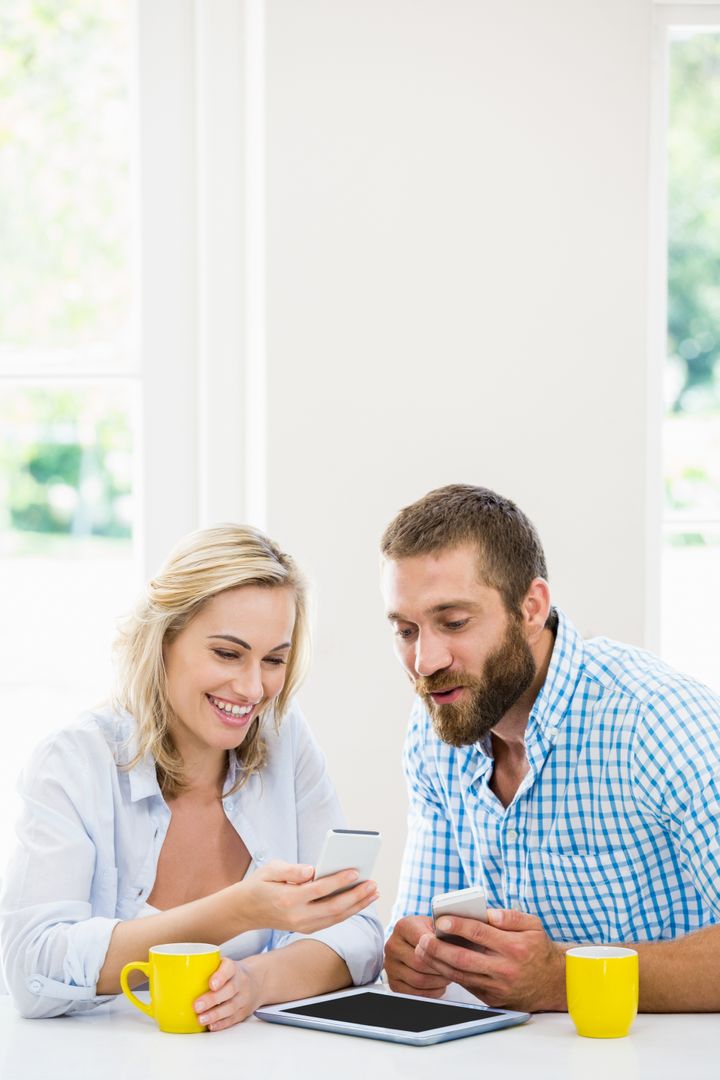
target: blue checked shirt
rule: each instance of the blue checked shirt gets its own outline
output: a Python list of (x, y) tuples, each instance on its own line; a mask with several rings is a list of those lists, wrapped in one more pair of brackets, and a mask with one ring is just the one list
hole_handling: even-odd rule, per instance
[(720, 699), (704, 686), (675, 671), (649, 653), (601, 637), (585, 641), (561, 612), (548, 675), (530, 714), (525, 738), (529, 770), (510, 805), (505, 809), (489, 787), (493, 768), (490, 742), (455, 749), (438, 739), (420, 700), (412, 712), (404, 756), (410, 803), (408, 837), (392, 924), (407, 914), (429, 914), (433, 894), (483, 884), (490, 906), (519, 909), (538, 916), (552, 940), (570, 942), (625, 942), (674, 938), (720, 920)]

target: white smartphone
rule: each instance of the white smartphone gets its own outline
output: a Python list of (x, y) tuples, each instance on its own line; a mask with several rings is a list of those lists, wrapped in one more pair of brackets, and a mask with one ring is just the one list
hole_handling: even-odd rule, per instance
[(484, 951), (483, 946), (471, 942), (467, 939), (456, 935), (441, 933), (436, 926), (437, 920), (443, 915), (474, 919), (487, 923), (487, 908), (484, 890), (481, 885), (434, 896), (431, 901), (431, 909), (435, 934), (440, 939), (456, 945), (476, 951)]
[(381, 835), (378, 831), (337, 829), (332, 829), (327, 832), (315, 871), (315, 880), (325, 877), (345, 869), (356, 869), (359, 874), (358, 880), (346, 888), (351, 888), (371, 877), (374, 864), (381, 842)]

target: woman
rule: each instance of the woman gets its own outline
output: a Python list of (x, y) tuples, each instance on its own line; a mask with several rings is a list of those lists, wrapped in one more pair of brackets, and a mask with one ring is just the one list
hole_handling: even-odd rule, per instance
[(8, 987), (24, 1017), (47, 1017), (90, 1009), (120, 991), (119, 976), (124, 963), (145, 957), (150, 945), (197, 940), (221, 945), (224, 959), (196, 1008), (201, 1022), (214, 1031), (241, 1021), (262, 1004), (318, 994), (376, 978), (382, 961), (382, 932), (376, 916), (364, 910), (377, 896), (375, 883), (359, 884), (336, 896), (330, 895), (358, 877), (350, 870), (313, 882), (313, 865), (327, 829), (342, 825), (340, 810), (321, 755), (292, 697), (305, 671), (309, 650), (305, 585), (293, 561), (257, 530), (228, 524), (189, 535), (174, 552), (123, 629), (118, 642), (119, 682), (113, 706), (89, 713), (41, 744), (23, 778), (19, 847), (10, 865), (2, 905), (2, 957)]

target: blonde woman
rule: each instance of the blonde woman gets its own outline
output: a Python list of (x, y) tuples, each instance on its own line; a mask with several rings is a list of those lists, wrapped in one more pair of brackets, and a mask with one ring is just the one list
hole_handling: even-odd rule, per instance
[(201, 1022), (214, 1031), (241, 1021), (262, 1004), (317, 994), (375, 979), (382, 963), (382, 929), (368, 908), (377, 895), (375, 883), (358, 884), (337, 896), (329, 895), (357, 878), (351, 870), (314, 882), (312, 865), (327, 829), (342, 825), (341, 813), (319, 749), (292, 698), (309, 662), (306, 587), (294, 562), (260, 531), (230, 524), (191, 534), (177, 547), (122, 630), (118, 643), (119, 687), (113, 705), (87, 714), (43, 743), (24, 774), (18, 848), (10, 864), (2, 904), (1, 951), (8, 988), (24, 1017), (46, 1017), (88, 1010), (118, 993), (121, 967), (160, 943), (200, 941), (220, 944), (224, 959), (196, 1008)]

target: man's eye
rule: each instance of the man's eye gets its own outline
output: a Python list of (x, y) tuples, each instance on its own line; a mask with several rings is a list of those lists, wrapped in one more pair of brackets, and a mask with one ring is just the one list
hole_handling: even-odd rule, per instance
[(412, 628), (404, 627), (396, 627), (394, 631), (395, 635), (404, 640), (410, 638), (414, 632)]
[(457, 630), (461, 629), (466, 626), (469, 620), (467, 618), (462, 620), (458, 620), (450, 621), (445, 624), (446, 628), (450, 630)]

